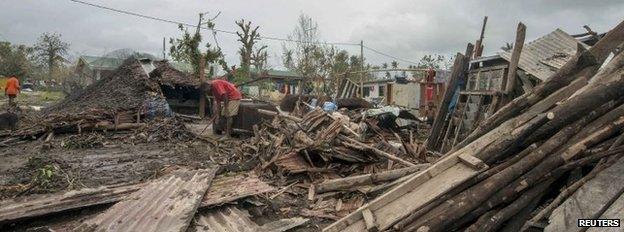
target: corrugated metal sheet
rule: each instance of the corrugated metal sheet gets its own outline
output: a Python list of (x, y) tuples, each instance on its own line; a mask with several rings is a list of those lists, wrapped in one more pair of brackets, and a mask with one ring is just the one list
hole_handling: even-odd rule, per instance
[(126, 199), (114, 205), (105, 212), (99, 215), (82, 223), (75, 231), (185, 231), (189, 225), (202, 198), (208, 189), (217, 169), (210, 170), (183, 170), (177, 171), (172, 174), (152, 182), (140, 190), (132, 194)]
[(232, 206), (228, 207), (223, 207), (211, 210), (207, 212), (196, 215), (193, 227), (194, 227), (197, 232), (246, 232), (255, 232), (260, 231), (260, 227), (254, 222), (250, 218), (249, 214), (235, 207)]
[[(584, 45), (560, 29), (558, 29), (550, 33), (527, 44), (525, 44), (522, 50), (518, 66), (519, 68), (543, 81), (550, 77), (553, 73), (564, 65), (576, 52), (579, 44)], [(500, 56), (506, 60), (511, 61), (511, 51), (505, 51), (500, 53)]]
[(309, 220), (300, 217), (277, 220), (260, 226), (251, 220), (248, 213), (233, 206), (229, 206), (212, 209), (206, 212), (202, 213), (196, 215), (193, 226), (196, 232), (279, 232), (286, 231), (306, 223)]
[(298, 173), (305, 172), (311, 168), (312, 168), (304, 159), (302, 156), (295, 152), (291, 152), (289, 153), (280, 155), (280, 157), (276, 159), (275, 164), (276, 165), (281, 168), (291, 173)]
[(217, 205), (237, 200), (242, 198), (269, 192), (275, 191), (275, 188), (260, 180), (256, 174), (250, 173), (240, 173), (230, 176), (220, 176), (213, 181), (211, 187), (204, 197), (201, 203), (201, 207), (205, 207)]
[(111, 203), (116, 202), (123, 199), (131, 193), (136, 191), (142, 187), (142, 184), (126, 185), (104, 186), (97, 188), (90, 188), (65, 192), (32, 196), (21, 198), (11, 199), (0, 202), (0, 224), (20, 219), (31, 218), (89, 206)]

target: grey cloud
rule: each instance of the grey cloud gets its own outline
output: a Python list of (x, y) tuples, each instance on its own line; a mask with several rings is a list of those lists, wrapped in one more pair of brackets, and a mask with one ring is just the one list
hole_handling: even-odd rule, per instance
[[(485, 42), (486, 53), (494, 52), (506, 42), (513, 41), (516, 25), (520, 20), (527, 25), (527, 40), (532, 40), (558, 27), (570, 33), (582, 32), (582, 25), (588, 24), (594, 29), (601, 32), (611, 28), (624, 19), (624, 1), (540, 1), (536, 0), (518, 1), (467, 1), (429, 0), (423, 1), (403, 0), (387, 1), (359, 0), (331, 1), (275, 0), (251, 1), (233, 0), (229, 1), (155, 0), (128, 1), (118, 0), (85, 0), (93, 3), (195, 24), (199, 11), (212, 13), (222, 12), (216, 21), (218, 28), (232, 31), (237, 29), (233, 21), (243, 18), (261, 26), (261, 34), (266, 36), (285, 37), (291, 32), (300, 13), (306, 13), (318, 22), (322, 39), (326, 41), (357, 43), (362, 40), (369, 46), (389, 54), (416, 61), (424, 54), (436, 53), (448, 55), (464, 50), (466, 43), (473, 42), (478, 36), (483, 15), (489, 16)], [(7, 40), (15, 43), (32, 44), (42, 32), (57, 32), (63, 34), (63, 38), (70, 42), (74, 53), (97, 55), (120, 48), (131, 48), (160, 56), (163, 37), (175, 37), (180, 35), (176, 25), (133, 17), (77, 4), (67, 0), (0, 1), (0, 40)], [(238, 63), (236, 36), (219, 33), (217, 37), (229, 63)], [(365, 57), (374, 64), (393, 60), (365, 50)], [(261, 42), (270, 46), (270, 54), (281, 54), (281, 42), (265, 40)], [(344, 46), (350, 53), (359, 53), (358, 46)], [(274, 57), (271, 61), (274, 67), (279, 66), (279, 59)], [(212, 42), (212, 35), (207, 31), (203, 35)]]

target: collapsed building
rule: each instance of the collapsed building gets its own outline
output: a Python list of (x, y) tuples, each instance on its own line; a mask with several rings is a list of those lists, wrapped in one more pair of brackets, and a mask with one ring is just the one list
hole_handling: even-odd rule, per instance
[[(578, 39), (559, 29), (556, 30), (524, 45), (517, 64), (517, 74), (509, 75), (510, 63), (512, 59), (512, 48), (504, 50), (495, 55), (481, 57), (466, 55), (469, 59), (466, 76), (461, 76), (456, 82), (455, 90), (451, 101), (447, 102), (445, 115), (438, 115), (437, 120), (439, 124), (434, 126), (432, 135), (427, 144), (428, 150), (437, 151), (443, 153), (449, 150), (456, 144), (460, 142), (470, 134), (480, 122), (492, 115), (508, 102), (516, 97), (529, 92), (537, 85), (548, 79), (568, 61), (572, 58), (579, 48), (586, 48), (596, 42), (590, 38), (584, 38)], [(513, 84), (512, 90), (507, 88)]]

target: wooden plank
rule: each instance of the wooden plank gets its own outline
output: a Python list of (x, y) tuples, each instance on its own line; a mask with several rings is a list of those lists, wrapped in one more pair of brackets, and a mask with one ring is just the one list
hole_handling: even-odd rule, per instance
[(602, 219), (620, 219), (620, 227), (603, 227), (601, 228), (597, 227), (589, 228), (586, 232), (620, 232), (624, 229), (624, 225), (621, 224), (624, 223), (624, 194), (621, 194), (619, 198), (612, 204), (610, 206), (599, 218)]
[(466, 154), (462, 154), (458, 156), (460, 161), (468, 166), (469, 166), (476, 170), (480, 170), (487, 169), (488, 167), (488, 165), (484, 163), (481, 159), (479, 159), (476, 157)]
[(602, 211), (607, 207), (624, 192), (624, 165), (624, 158), (622, 158), (613, 165), (599, 173), (591, 180), (586, 183), (581, 187), (571, 196), (552, 212), (549, 219), (550, 224), (545, 228), (544, 232), (559, 231), (581, 231), (584, 229), (577, 226), (577, 219), (581, 218), (586, 219), (593, 219), (598, 218)]
[(399, 178), (416, 172), (424, 169), (430, 166), (430, 164), (419, 164), (413, 167), (409, 167), (382, 172), (360, 175), (345, 177), (346, 178), (331, 179), (315, 185), (316, 193), (320, 193), (338, 190), (348, 190), (358, 186), (383, 182), (391, 181)]
[(460, 79), (463, 76), (464, 68), (467, 64), (467, 59), (461, 54), (457, 52), (455, 59), (452, 72), (449, 80), (448, 85), (444, 93), (444, 97), (439, 106), (436, 113), (432, 127), (430, 135), (427, 141), (426, 146), (428, 150), (438, 150), (439, 139), (440, 139), (443, 128), (444, 121), (448, 113), (448, 106), (451, 102)]
[(365, 209), (362, 213), (364, 221), (365, 221), (366, 229), (366, 231), (372, 232), (376, 232), (377, 231), (377, 227), (375, 221), (374, 215), (372, 213), (369, 209)]
[(152, 182), (122, 201), (114, 205), (103, 213), (82, 223), (75, 231), (175, 231), (184, 232), (188, 227), (200, 203), (202, 198), (208, 189), (217, 169), (215, 168), (208, 170), (178, 170), (172, 174), (159, 179)]
[(451, 149), (457, 143), (462, 129), (464, 124), (464, 119), (467, 118), (467, 114), (469, 105), (470, 103), (471, 95), (466, 95), (466, 100), (464, 105), (459, 114), (459, 117), (460, 119), (456, 127), (456, 130), (452, 141), (450, 144)]
[[(438, 196), (447, 192), (462, 182), (464, 178), (470, 178), (476, 175), (478, 172), (463, 164), (457, 163), (457, 157), (447, 157), (436, 164), (429, 169), (415, 176), (359, 209), (353, 213), (325, 228), (323, 231), (362, 231), (366, 229), (362, 214), (365, 209), (371, 210), (377, 216), (376, 220), (378, 229), (382, 231), (389, 228), (396, 222), (422, 207), (433, 200)], [(429, 170), (444, 169), (450, 162), (453, 166), (434, 176), (430, 174)]]
[(532, 83), (529, 79), (529, 78), (524, 72), (520, 71), (518, 71), (518, 75), (520, 78), (520, 79), (522, 86), (521, 86), (525, 94), (531, 91), (533, 87), (534, 87)]
[(485, 147), (491, 143), (497, 138), (503, 136), (516, 126), (513, 122), (506, 122), (467, 145), (463, 147), (443, 158), (429, 168), (411, 178), (400, 185), (389, 191), (352, 213), (323, 229), (323, 231), (331, 232), (338, 231), (361, 231), (365, 229), (365, 224), (362, 217), (362, 211), (367, 208), (376, 215), (378, 215), (377, 222), (380, 230), (386, 229), (411, 213), (425, 206), (433, 200), (475, 176), (479, 172), (461, 163), (458, 164), (459, 160), (458, 156), (464, 153), (472, 155), (477, 154)]
[(460, 94), (469, 95), (486, 95), (497, 96), (501, 95), (501, 93), (497, 91), (485, 90), (483, 91), (460, 91)]

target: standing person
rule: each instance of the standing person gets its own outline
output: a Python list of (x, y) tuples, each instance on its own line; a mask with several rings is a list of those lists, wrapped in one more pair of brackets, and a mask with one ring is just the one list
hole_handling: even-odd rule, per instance
[(20, 92), (21, 88), (20, 89), (20, 84), (18, 79), (16, 76), (12, 76), (14, 77), (9, 78), (6, 84), (4, 91), (6, 96), (8, 96), (9, 102), (8, 100), (9, 106), (9, 107), (13, 107), (15, 103), (14, 100)]
[[(219, 112), (220, 110), (220, 115), (226, 117), (226, 133), (227, 137), (231, 136), (233, 120), (233, 117), (237, 115), (242, 95), (235, 85), (225, 80), (217, 79), (206, 82), (204, 88), (207, 94), (214, 96), (219, 111), (212, 111), (215, 112)], [(221, 107), (221, 103), (223, 103), (223, 107)]]

